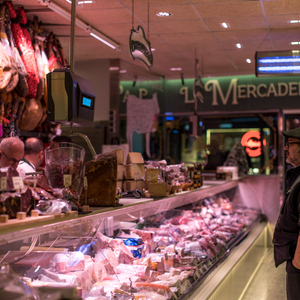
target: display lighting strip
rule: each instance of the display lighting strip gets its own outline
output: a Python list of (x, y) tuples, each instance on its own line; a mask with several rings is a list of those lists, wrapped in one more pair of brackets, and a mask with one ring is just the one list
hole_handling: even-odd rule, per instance
[(300, 72), (300, 59), (299, 55), (294, 57), (281, 57), (283, 58), (278, 57), (270, 58), (270, 57), (258, 59), (258, 71), (266, 73), (267, 72), (274, 72), (283, 73), (287, 73), (291, 72), (296, 73)]
[(278, 66), (262, 67), (258, 67), (258, 71), (263, 72), (292, 72), (300, 72), (300, 65), (298, 66)]
[(299, 63), (300, 61), (300, 57), (296, 57), (294, 58), (263, 58), (258, 60), (259, 63)]
[[(95, 38), (113, 49), (120, 50), (120, 45), (115, 42), (100, 32), (93, 28), (89, 25), (77, 18), (76, 19), (76, 25), (78, 26)], [(71, 13), (60, 6), (49, 0), (38, 0), (38, 2), (45, 6), (49, 8), (58, 14), (69, 20), (71, 20)]]

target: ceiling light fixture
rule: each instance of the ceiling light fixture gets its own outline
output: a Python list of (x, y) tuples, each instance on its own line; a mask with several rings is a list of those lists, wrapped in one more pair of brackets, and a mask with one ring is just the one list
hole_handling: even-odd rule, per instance
[[(105, 44), (110, 47), (117, 50), (120, 50), (120, 45), (115, 42), (100, 32), (90, 26), (76, 17), (76, 25), (83, 29), (83, 30), (87, 32), (92, 36)], [(58, 14), (69, 20), (71, 20), (71, 12), (70, 12), (57, 4), (49, 0), (38, 0), (41, 4), (49, 8)]]
[(162, 17), (166, 17), (171, 16), (171, 13), (165, 12), (159, 12), (158, 11), (157, 16)]
[(236, 47), (240, 49), (242, 47), (240, 43), (238, 43), (237, 42)]
[(299, 45), (300, 43), (300, 42), (291, 42), (291, 45)]
[(170, 68), (170, 71), (181, 71), (183, 69), (181, 68)]
[[(76, 4), (82, 5), (80, 4), (90, 4), (94, 2), (93, 0), (86, 0), (82, 1), (80, 1)], [(72, 4), (72, 0), (66, 0), (68, 3)]]
[(121, 74), (127, 73), (127, 70), (120, 70), (119, 73), (123, 73)]
[(115, 71), (119, 70), (119, 67), (110, 67), (109, 70), (111, 71)]
[(225, 22), (224, 22), (220, 24), (222, 25), (221, 26), (224, 28), (229, 28), (229, 24)]
[(246, 59), (246, 62), (250, 64), (251, 63), (251, 59)]
[(156, 50), (155, 48), (151, 48), (151, 50), (152, 52)]
[(300, 20), (291, 20), (288, 22), (293, 23), (300, 23)]
[(92, 28), (90, 34), (92, 36), (98, 40), (105, 44), (113, 49), (115, 49), (119, 46), (116, 43), (110, 40), (107, 40), (107, 36), (106, 38), (103, 34)]

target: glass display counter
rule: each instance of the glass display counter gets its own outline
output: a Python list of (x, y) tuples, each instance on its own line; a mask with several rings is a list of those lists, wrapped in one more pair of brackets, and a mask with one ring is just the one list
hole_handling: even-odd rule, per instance
[[(122, 206), (105, 208), (94, 208), (89, 214), (59, 218), (19, 227), (6, 228), (0, 231), (0, 255), (2, 280), (9, 280), (15, 276), (22, 279), (34, 293), (41, 293), (46, 297), (53, 293), (57, 294), (56, 299), (86, 299), (90, 300), (121, 299), (208, 299), (222, 290), (222, 282), (231, 278), (233, 273), (239, 274), (236, 268), (243, 269), (244, 258), (248, 256), (254, 267), (246, 267), (245, 286), (265, 253), (267, 230), (267, 215), (264, 204), (260, 201), (261, 193), (268, 195), (269, 200), (279, 204), (274, 186), (280, 179), (276, 176), (252, 176), (229, 181), (204, 182), (203, 186), (199, 189), (182, 193), (159, 199), (142, 198), (138, 199), (120, 199)], [(242, 294), (240, 286), (234, 294)], [(272, 210), (276, 210), (278, 204), (274, 204)], [(262, 185), (264, 190), (259, 190)]]

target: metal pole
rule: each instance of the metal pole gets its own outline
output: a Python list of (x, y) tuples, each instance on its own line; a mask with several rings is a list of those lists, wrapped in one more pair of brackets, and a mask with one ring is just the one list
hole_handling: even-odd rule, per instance
[(76, 10), (77, 0), (73, 0), (72, 2), (71, 11), (71, 23), (70, 42), (70, 72), (73, 73), (74, 73), (75, 68), (74, 65), (74, 54), (75, 36), (76, 17)]

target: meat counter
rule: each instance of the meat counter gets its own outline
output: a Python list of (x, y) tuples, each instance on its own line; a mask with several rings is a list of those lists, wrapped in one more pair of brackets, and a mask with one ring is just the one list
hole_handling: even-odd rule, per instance
[[(57, 220), (50, 224), (44, 223), (31, 225), (27, 228), (11, 228), (0, 232), (0, 259), (1, 263), (0, 282), (11, 282), (0, 287), (1, 293), (11, 298), (15, 297), (17, 281), (20, 280), (17, 289), (19, 293), (39, 293), (40, 300), (55, 294), (57, 299), (86, 299), (90, 300), (111, 299), (208, 299), (218, 294), (218, 299), (238, 299), (261, 261), (270, 236), (269, 231), (279, 210), (279, 176), (248, 176), (236, 180), (226, 181), (204, 181), (204, 185), (199, 189), (174, 195), (160, 199), (120, 199), (122, 206), (111, 208), (98, 208), (87, 215), (81, 215), (62, 222)], [(241, 273), (244, 284), (235, 285), (234, 282)]]

